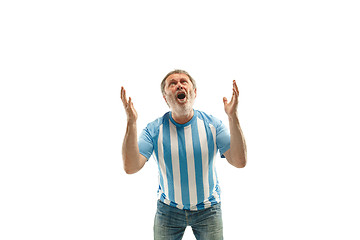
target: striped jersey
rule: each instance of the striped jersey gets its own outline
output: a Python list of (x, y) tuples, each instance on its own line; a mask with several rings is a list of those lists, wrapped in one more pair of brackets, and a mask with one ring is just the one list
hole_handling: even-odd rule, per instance
[(184, 124), (178, 124), (172, 119), (171, 112), (168, 112), (163, 116), (148, 124), (141, 134), (138, 142), (140, 154), (149, 159), (153, 152), (158, 165), (159, 175), (158, 199), (164, 203), (181, 209), (192, 210), (201, 210), (220, 202), (220, 189), (215, 167), (215, 160), (218, 149), (224, 159), (224, 154), (230, 147), (230, 136), (229, 132), (222, 122), (216, 118), (201, 111), (194, 110), (194, 116), (190, 121)]

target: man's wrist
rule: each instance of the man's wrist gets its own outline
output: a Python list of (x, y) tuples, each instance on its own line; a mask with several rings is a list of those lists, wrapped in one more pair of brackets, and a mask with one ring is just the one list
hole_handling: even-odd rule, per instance
[(229, 121), (235, 121), (233, 120), (238, 121), (238, 116), (237, 112), (236, 112), (232, 114), (228, 114), (228, 117)]
[(136, 126), (136, 120), (132, 120), (128, 119), (127, 121), (127, 125), (130, 126)]

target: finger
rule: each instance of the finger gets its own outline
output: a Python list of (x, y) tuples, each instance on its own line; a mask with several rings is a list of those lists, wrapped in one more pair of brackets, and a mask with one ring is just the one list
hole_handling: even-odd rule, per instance
[(124, 87), (121, 87), (121, 96), (120, 94), (121, 98), (122, 100), (124, 95), (125, 90)]
[(239, 90), (235, 80), (233, 80), (233, 87), (237, 95), (239, 95)]
[(128, 105), (130, 110), (133, 112), (137, 112), (136, 111), (134, 107), (133, 101), (132, 100), (130, 96), (129, 99), (129, 105)]
[(121, 98), (124, 105), (125, 107), (128, 103), (127, 102), (126, 95), (126, 91), (122, 86)]
[(233, 92), (230, 102), (230, 104), (234, 102), (235, 100), (236, 102), (237, 97), (236, 93), (233, 87)]
[(130, 104), (129, 102), (129, 105), (133, 112), (134, 111), (135, 111), (134, 105), (132, 101), (132, 99)]
[(238, 95), (233, 87), (233, 94), (231, 100), (229, 104), (232, 105), (236, 106), (238, 103)]
[(227, 99), (225, 96), (223, 99), (224, 105), (226, 105), (228, 100)]

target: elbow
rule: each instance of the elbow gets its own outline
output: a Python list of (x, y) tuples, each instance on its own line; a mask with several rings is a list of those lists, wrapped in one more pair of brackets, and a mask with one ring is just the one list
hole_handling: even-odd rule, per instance
[(240, 165), (236, 168), (244, 168), (246, 165), (246, 163)]
[(244, 168), (246, 165), (246, 157), (241, 157), (237, 156), (234, 158), (228, 155), (227, 158), (228, 162), (233, 166), (237, 168)]
[(130, 175), (133, 174), (137, 173), (139, 171), (137, 170), (124, 167), (124, 169), (125, 173)]
[(131, 169), (124, 168), (125, 173), (128, 174), (132, 174), (135, 172), (131, 171)]
[(136, 161), (137, 159), (132, 158), (125, 155), (123, 155), (123, 168), (126, 174), (133, 174), (138, 172), (141, 168), (141, 167), (136, 164)]
[(137, 173), (140, 169), (137, 169), (136, 167), (126, 164), (125, 163), (123, 167), (125, 172), (125, 173), (130, 175), (131, 174)]
[(241, 151), (231, 151), (231, 149), (229, 149), (228, 152), (225, 153), (225, 156), (230, 164), (237, 168), (243, 168), (245, 167), (247, 162), (247, 157), (246, 150), (245, 148), (243, 152)]
[(247, 165), (245, 164), (238, 164), (233, 166), (237, 167), (235, 168), (243, 168)]
[(246, 158), (242, 158), (244, 159), (239, 159), (239, 161), (237, 161), (237, 163), (233, 165), (237, 168), (244, 168), (246, 165), (246, 161), (247, 163)]

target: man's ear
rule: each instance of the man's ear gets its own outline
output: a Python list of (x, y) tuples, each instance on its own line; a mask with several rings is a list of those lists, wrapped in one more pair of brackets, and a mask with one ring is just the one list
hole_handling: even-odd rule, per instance
[(167, 105), (169, 106), (168, 102), (167, 101), (165, 95), (163, 95), (163, 97)]
[(194, 89), (195, 95), (195, 99), (197, 95), (197, 89), (196, 88)]

